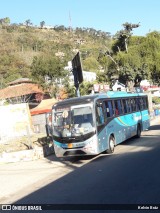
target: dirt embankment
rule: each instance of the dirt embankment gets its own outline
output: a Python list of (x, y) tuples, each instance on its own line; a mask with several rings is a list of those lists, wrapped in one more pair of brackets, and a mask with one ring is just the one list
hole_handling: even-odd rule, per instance
[(2, 144), (0, 144), (0, 153), (7, 152), (7, 153), (20, 151), (25, 150), (34, 149), (32, 148), (38, 147), (42, 147), (46, 145), (52, 144), (52, 138), (50, 137), (48, 137), (44, 134), (35, 134), (29, 137), (25, 136), (15, 139), (8, 141)]

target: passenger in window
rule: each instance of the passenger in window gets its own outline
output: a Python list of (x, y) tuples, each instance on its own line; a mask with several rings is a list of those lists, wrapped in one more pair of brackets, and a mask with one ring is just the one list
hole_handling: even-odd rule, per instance
[(118, 115), (119, 113), (118, 109), (116, 107), (115, 109), (115, 115)]
[(119, 113), (118, 107), (118, 103), (116, 101), (115, 104), (115, 115), (118, 115)]
[(110, 116), (109, 108), (106, 108), (107, 113), (107, 117), (111, 117)]

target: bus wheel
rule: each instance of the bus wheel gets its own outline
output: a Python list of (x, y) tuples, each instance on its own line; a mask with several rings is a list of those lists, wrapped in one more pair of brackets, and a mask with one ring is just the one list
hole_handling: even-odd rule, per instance
[(109, 148), (110, 149), (106, 150), (106, 153), (110, 154), (114, 152), (115, 140), (113, 136), (110, 136), (109, 141)]
[(139, 124), (138, 123), (137, 130), (136, 138), (140, 138), (141, 136), (141, 125)]

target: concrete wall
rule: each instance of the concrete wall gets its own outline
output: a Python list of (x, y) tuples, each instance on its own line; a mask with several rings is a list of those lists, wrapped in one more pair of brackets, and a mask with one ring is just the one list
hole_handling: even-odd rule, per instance
[(45, 113), (43, 114), (39, 114), (30, 116), (32, 117), (33, 132), (34, 131), (36, 133), (46, 133), (46, 117)]
[(33, 132), (32, 129), (32, 125), (30, 113), (29, 109), (28, 104), (24, 103), (20, 104), (13, 104), (4, 106), (0, 106), (0, 143), (2, 143), (13, 139), (19, 137), (25, 136), (30, 134)]

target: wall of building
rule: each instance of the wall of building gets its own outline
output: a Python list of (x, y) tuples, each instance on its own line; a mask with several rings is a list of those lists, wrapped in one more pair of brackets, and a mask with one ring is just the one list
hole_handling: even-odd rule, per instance
[(1, 143), (12, 140), (13, 139), (17, 137), (25, 136), (30, 134), (33, 132), (32, 129), (32, 123), (29, 108), (27, 103), (24, 103), (20, 104), (13, 104), (5, 106), (0, 106), (0, 143)]
[(34, 133), (46, 133), (46, 117), (45, 113), (43, 114), (32, 115), (32, 121), (33, 129)]

